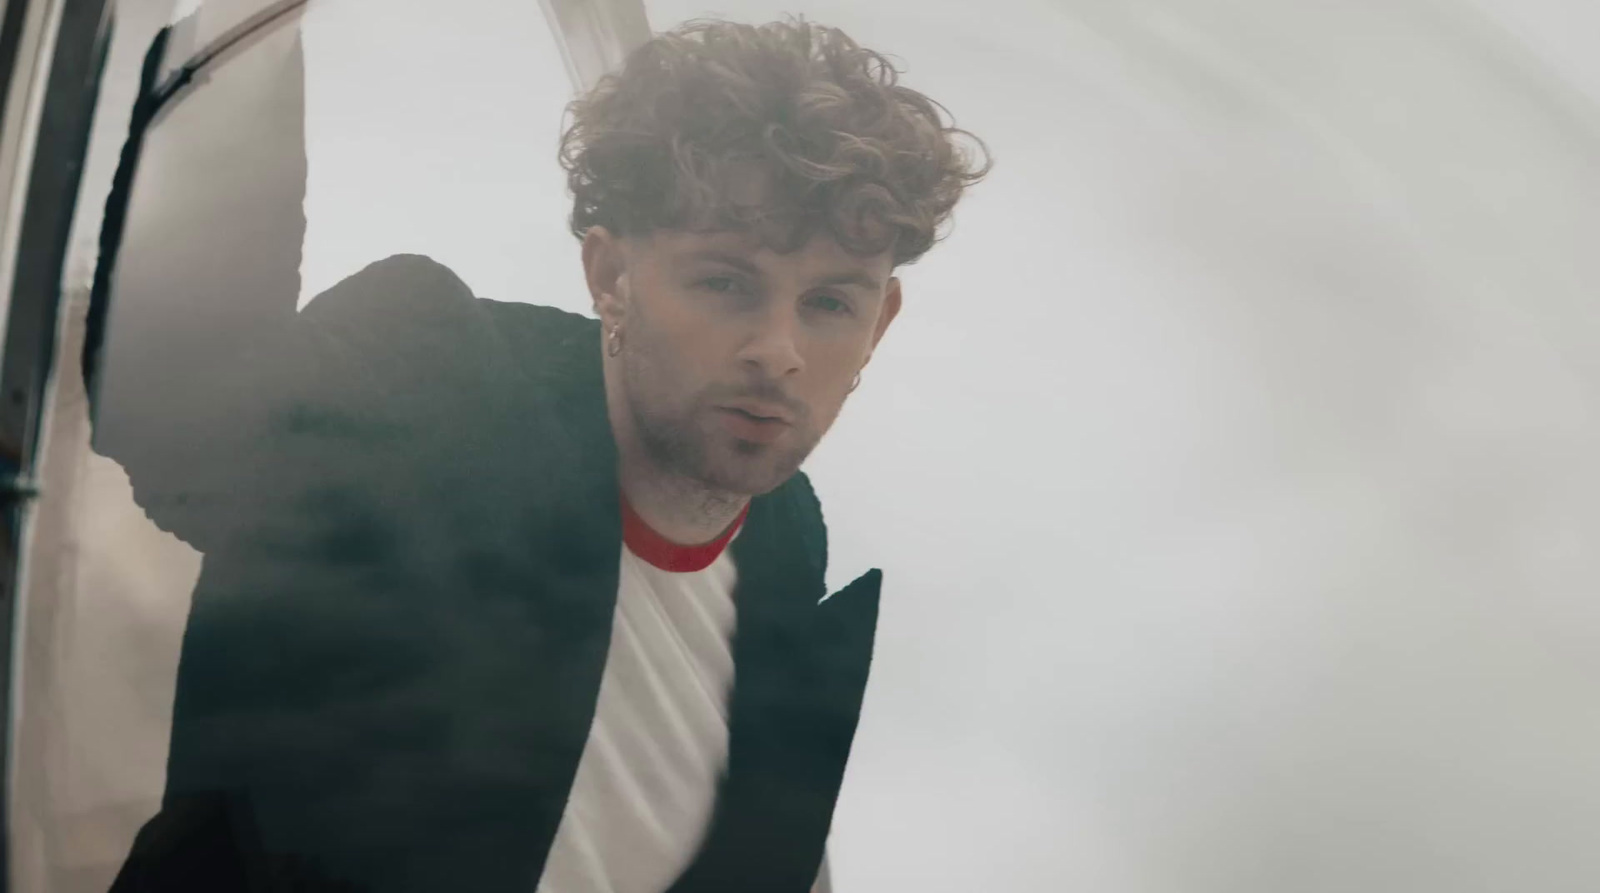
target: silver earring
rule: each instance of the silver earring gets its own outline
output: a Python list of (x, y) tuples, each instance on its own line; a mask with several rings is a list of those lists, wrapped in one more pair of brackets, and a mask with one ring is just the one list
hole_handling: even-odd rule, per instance
[(610, 330), (607, 337), (607, 355), (610, 357), (615, 357), (619, 355), (622, 349), (622, 343), (619, 326), (613, 326)]
[(858, 371), (853, 380), (848, 392), (846, 393), (852, 393), (859, 387), (861, 380), (861, 372)]

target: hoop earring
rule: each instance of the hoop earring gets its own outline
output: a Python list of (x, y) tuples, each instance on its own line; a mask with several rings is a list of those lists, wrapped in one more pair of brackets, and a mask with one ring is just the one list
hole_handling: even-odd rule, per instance
[(619, 326), (613, 326), (610, 330), (607, 337), (606, 351), (608, 356), (613, 358), (619, 355), (623, 347)]
[(859, 386), (861, 382), (861, 372), (858, 372), (855, 376), (847, 393), (853, 393)]

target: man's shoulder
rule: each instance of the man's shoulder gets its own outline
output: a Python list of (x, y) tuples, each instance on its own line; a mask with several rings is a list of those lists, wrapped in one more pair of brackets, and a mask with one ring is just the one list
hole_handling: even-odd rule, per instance
[(435, 316), (460, 307), (474, 298), (470, 288), (449, 268), (423, 255), (399, 254), (371, 263), (315, 296), (303, 309), (300, 317), (324, 327), (337, 328), (354, 325), (366, 328), (385, 319), (407, 320), (420, 316)]
[(582, 360), (586, 353), (598, 349), (599, 322), (595, 319), (544, 305), (479, 298), (453, 270), (425, 255), (399, 254), (374, 262), (316, 296), (301, 313), (300, 325), (317, 333), (318, 340), (364, 355), (402, 353), (419, 362), (446, 362), (451, 358), (495, 366), (500, 359), (524, 372), (536, 373)]
[(413, 323), (453, 323), (472, 315), (481, 315), (501, 325), (534, 329), (558, 339), (575, 338), (598, 328), (598, 320), (552, 307), (523, 302), (493, 300), (476, 297), (469, 286), (450, 268), (424, 255), (397, 254), (372, 263), (313, 298), (302, 315), (325, 326), (359, 325), (365, 328), (385, 320)]

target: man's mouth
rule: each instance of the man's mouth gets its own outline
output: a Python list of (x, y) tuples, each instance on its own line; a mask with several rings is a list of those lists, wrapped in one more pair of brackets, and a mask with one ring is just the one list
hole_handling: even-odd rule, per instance
[(743, 440), (760, 443), (770, 443), (780, 438), (789, 427), (789, 423), (780, 417), (761, 415), (751, 411), (734, 407), (719, 407), (724, 427), (734, 436)]
[(785, 424), (792, 424), (792, 417), (782, 406), (751, 400), (742, 400), (736, 403), (720, 406), (719, 408), (758, 422), (775, 422)]

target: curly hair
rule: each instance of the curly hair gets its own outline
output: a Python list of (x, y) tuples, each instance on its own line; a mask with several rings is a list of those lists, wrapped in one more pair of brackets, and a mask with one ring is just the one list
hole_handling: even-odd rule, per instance
[[(754, 231), (768, 247), (787, 254), (824, 227), (848, 251), (869, 256), (892, 250), (894, 265), (911, 264), (948, 233), (940, 232), (966, 187), (986, 176), (993, 163), (982, 140), (942, 119), (943, 105), (897, 82), (899, 72), (883, 54), (861, 47), (840, 30), (795, 19), (756, 26), (699, 18), (655, 37), (629, 54), (623, 66), (566, 107), (571, 121), (562, 133), (559, 154), (574, 201), (569, 228), (580, 239), (597, 224), (619, 235), (642, 235), (659, 228)], [(754, 203), (741, 199), (738, 178), (754, 171), (762, 188)], [(955, 140), (970, 137), (983, 162)]]

